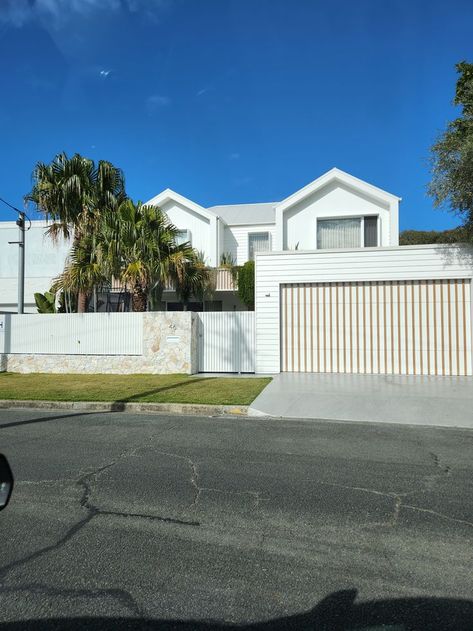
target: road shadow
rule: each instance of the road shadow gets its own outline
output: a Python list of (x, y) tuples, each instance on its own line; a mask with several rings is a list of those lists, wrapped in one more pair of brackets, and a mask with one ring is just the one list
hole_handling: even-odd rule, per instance
[[(108, 414), (116, 410), (112, 410), (108, 411), (80, 412), (65, 413), (60, 415), (39, 417), (37, 418), (23, 420), (5, 423), (0, 422), (0, 430), (2, 429), (32, 424), (48, 422), (58, 420), (68, 419), (76, 417), (81, 417), (100, 414)], [(10, 411), (29, 411), (25, 408), (10, 408)], [(47, 409), (44, 410), (47, 414)]]
[(380, 600), (355, 604), (356, 590), (346, 590), (331, 594), (310, 611), (295, 615), (256, 623), (236, 625), (212, 621), (184, 620), (153, 620), (141, 618), (81, 618), (41, 619), (11, 622), (0, 624), (0, 629), (6, 631), (23, 631), (27, 629), (34, 629), (38, 631), (55, 631), (61, 629), (98, 631), (110, 630), (191, 631), (270, 631), (307, 630), (322, 631), (471, 631), (473, 627), (473, 601), (447, 598), (413, 598)]
[[(129, 403), (141, 399), (141, 397), (148, 396), (175, 389), (184, 388), (184, 389), (188, 386), (196, 383), (202, 381), (210, 381), (216, 378), (208, 377), (203, 378), (192, 378), (187, 381), (168, 385), (159, 387), (145, 391), (140, 392), (129, 396), (118, 399), (112, 403), (113, 406), (121, 404)], [(115, 409), (114, 409), (114, 411), (120, 411)]]
[[(174, 389), (184, 388), (197, 382), (204, 381), (211, 381), (216, 377), (206, 377), (204, 378), (193, 378), (188, 381), (173, 384), (144, 391), (110, 402), (110, 410), (100, 410), (87, 412), (67, 413), (59, 415), (42, 417), (6, 423), (2, 423), (0, 418), (0, 429), (31, 424), (72, 418), (75, 417), (102, 414), (107, 414), (115, 412), (122, 412), (126, 410), (126, 403), (139, 402), (142, 397), (147, 396)], [(11, 410), (19, 410), (28, 408), (18, 408), (12, 407)], [(80, 403), (87, 404), (87, 400)], [(46, 403), (43, 399), (41, 403)], [(48, 408), (44, 408), (46, 413)], [(50, 404), (54, 405), (53, 400)], [(151, 402), (143, 402), (146, 403), (153, 403)]]

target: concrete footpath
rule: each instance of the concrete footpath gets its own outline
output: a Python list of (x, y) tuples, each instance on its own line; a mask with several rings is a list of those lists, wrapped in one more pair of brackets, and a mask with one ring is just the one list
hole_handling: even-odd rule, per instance
[(248, 410), (251, 416), (267, 416), (288, 418), (357, 421), (369, 421), (381, 423), (394, 423), (448, 427), (473, 428), (473, 377), (388, 376), (382, 375), (320, 374), (282, 373), (274, 376), (272, 381), (253, 402)]

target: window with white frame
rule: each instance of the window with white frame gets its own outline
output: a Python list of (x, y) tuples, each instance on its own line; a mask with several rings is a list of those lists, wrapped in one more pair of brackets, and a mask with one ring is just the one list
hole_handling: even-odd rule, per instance
[(269, 232), (259, 232), (257, 233), (250, 233), (248, 236), (248, 242), (249, 250), (248, 254), (249, 260), (254, 260), (256, 253), (261, 252), (270, 251), (270, 237)]
[(178, 230), (178, 232), (175, 241), (177, 245), (180, 245), (187, 242), (192, 243), (191, 234), (189, 230)]
[(317, 220), (317, 249), (329, 249), (365, 247), (376, 247), (378, 244), (378, 216), (368, 216), (366, 217), (343, 218), (331, 219), (321, 219)]

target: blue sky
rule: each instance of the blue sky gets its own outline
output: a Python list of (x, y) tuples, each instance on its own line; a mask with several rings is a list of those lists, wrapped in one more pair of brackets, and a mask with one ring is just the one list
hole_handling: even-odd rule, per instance
[[(129, 195), (145, 201), (168, 186), (203, 205), (280, 200), (335, 166), (403, 197), (400, 229), (444, 229), (458, 223), (450, 214), (434, 210), (427, 194), (429, 148), (437, 135), (457, 113), (452, 103), (456, 78), (454, 64), (462, 59), (473, 60), (473, 5), (470, 1), (344, 0), (334, 3), (304, 0), (0, 0), (0, 144), (1, 150), (0, 195), (18, 206), (29, 189), (32, 168), (37, 160), (50, 161), (59, 150), (110, 160), (125, 171)], [(11, 211), (0, 206), (0, 219), (13, 219)]]

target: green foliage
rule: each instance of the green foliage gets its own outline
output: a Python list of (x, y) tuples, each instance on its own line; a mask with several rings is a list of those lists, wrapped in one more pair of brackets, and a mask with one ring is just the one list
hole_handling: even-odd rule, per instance
[(203, 299), (207, 293), (211, 293), (214, 288), (215, 284), (214, 274), (206, 267), (203, 252), (195, 252), (189, 256), (184, 268), (182, 274), (171, 274), (176, 293), (178, 297), (184, 306), (185, 311), (192, 295)]
[(56, 155), (50, 165), (38, 161), (33, 172), (33, 187), (25, 199), (34, 203), (38, 211), (42, 213), (50, 224), (46, 232), (54, 241), (61, 237), (73, 239), (72, 252), (62, 276), (57, 280), (59, 288), (79, 293), (78, 307), (80, 311), (85, 311), (87, 298), (96, 283), (101, 263), (96, 250), (96, 235), (104, 213), (113, 211), (126, 197), (123, 172), (107, 161), (94, 161), (78, 154), (70, 158), (64, 153)]
[(399, 236), (399, 245), (420, 245), (424, 244), (451, 243), (469, 242), (470, 238), (469, 231), (463, 227), (458, 227), (450, 230), (440, 231), (428, 231), (406, 230), (401, 232)]
[(238, 276), (238, 295), (241, 300), (249, 309), (253, 309), (255, 300), (255, 266), (254, 261), (248, 261), (239, 269)]
[(115, 277), (130, 288), (132, 293), (132, 305), (134, 311), (146, 311), (151, 296), (153, 305), (159, 305), (164, 287), (172, 283), (185, 305), (189, 301), (190, 294), (200, 292), (206, 281), (207, 275), (205, 264), (188, 242), (178, 243), (179, 231), (170, 221), (166, 214), (156, 206), (147, 205), (127, 199), (121, 203), (114, 209), (103, 214), (94, 235), (95, 242), (94, 250), (99, 272), (108, 278)]
[(38, 292), (34, 294), (34, 297), (38, 313), (43, 314), (49, 314), (56, 313), (57, 311), (55, 303), (56, 301), (56, 293), (47, 291), (43, 294)]
[(220, 262), (220, 266), (226, 268), (233, 268), (235, 265), (235, 261), (232, 254), (229, 252), (225, 252), (221, 254)]
[(456, 65), (458, 75), (454, 103), (462, 108), (461, 116), (449, 123), (446, 130), (438, 139), (431, 149), (431, 167), (432, 179), (428, 189), (429, 195), (433, 198), (435, 207), (445, 207), (460, 216), (464, 226), (469, 232), (473, 232), (473, 79), (473, 65), (464, 61)]
[(75, 292), (61, 291), (59, 294), (57, 312), (60, 313), (73, 313), (77, 312), (77, 297)]
[(33, 187), (29, 194), (25, 197), (26, 201), (31, 201), (50, 223), (47, 233), (54, 239), (62, 235), (66, 238), (72, 237), (76, 240), (91, 230), (95, 225), (97, 219), (104, 210), (113, 206), (126, 198), (123, 172), (109, 162), (101, 160), (96, 165), (93, 160), (75, 153), (70, 159), (65, 153), (59, 153), (49, 165), (38, 161), (33, 172)]

